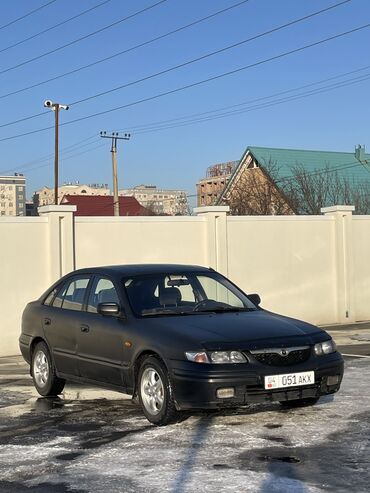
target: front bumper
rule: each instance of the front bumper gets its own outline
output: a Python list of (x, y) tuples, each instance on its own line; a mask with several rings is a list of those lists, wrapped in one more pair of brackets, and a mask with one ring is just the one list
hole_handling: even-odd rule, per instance
[[(339, 390), (343, 375), (343, 359), (340, 353), (334, 353), (326, 356), (311, 358), (306, 363), (287, 367), (274, 367), (263, 365), (242, 364), (238, 365), (219, 365), (211, 365), (182, 362), (176, 362), (171, 370), (171, 375), (176, 403), (179, 410), (194, 409), (216, 409), (228, 407), (236, 407), (253, 403), (293, 400), (318, 397), (334, 393)], [(308, 371), (315, 370), (315, 385), (269, 390), (264, 389), (264, 379), (265, 375), (283, 374)], [(217, 389), (233, 387), (235, 391), (235, 397), (224, 399), (216, 398)], [(339, 382), (334, 385), (327, 385), (328, 376), (339, 376)]]

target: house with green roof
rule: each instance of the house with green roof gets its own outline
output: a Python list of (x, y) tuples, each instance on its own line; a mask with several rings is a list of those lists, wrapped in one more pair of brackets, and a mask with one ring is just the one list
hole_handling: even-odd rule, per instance
[[(275, 187), (284, 193), (284, 184), (293, 179), (294, 171), (298, 168), (304, 171), (306, 176), (322, 176), (332, 173), (340, 180), (347, 183), (354, 188), (367, 186), (370, 194), (370, 154), (365, 153), (365, 146), (358, 145), (353, 153), (349, 152), (321, 151), (313, 150), (287, 149), (260, 147), (251, 146), (246, 149), (238, 163), (234, 172), (217, 200), (216, 205), (229, 204), (234, 191), (239, 183), (239, 189), (244, 177), (257, 169), (266, 180), (273, 181)], [(273, 177), (269, 171), (272, 166), (276, 171)], [(241, 187), (248, 187), (249, 181), (245, 181)], [(294, 208), (292, 204), (290, 213), (295, 213)], [(323, 206), (335, 205), (326, 202)], [(286, 202), (289, 203), (289, 197)]]

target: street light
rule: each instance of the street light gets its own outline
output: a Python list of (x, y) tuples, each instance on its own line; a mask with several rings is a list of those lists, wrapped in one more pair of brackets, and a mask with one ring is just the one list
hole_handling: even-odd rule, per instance
[(69, 110), (69, 106), (58, 103), (54, 103), (50, 100), (46, 100), (44, 103), (44, 107), (51, 109), (55, 114), (55, 148), (54, 171), (54, 202), (57, 206), (58, 202), (58, 161), (59, 131), (59, 109)]

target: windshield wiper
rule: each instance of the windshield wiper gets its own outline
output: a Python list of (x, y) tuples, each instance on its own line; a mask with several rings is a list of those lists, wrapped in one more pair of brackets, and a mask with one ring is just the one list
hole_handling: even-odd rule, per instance
[[(141, 314), (142, 317), (164, 316), (182, 316), (191, 315), (202, 314), (202, 312), (186, 311), (177, 312), (161, 311), (152, 311), (147, 313)], [(204, 314), (207, 311), (203, 311)]]
[(211, 312), (217, 313), (226, 312), (242, 312), (255, 311), (255, 309), (246, 307), (242, 308), (238, 307), (217, 307), (213, 308), (208, 308), (200, 310), (194, 313)]

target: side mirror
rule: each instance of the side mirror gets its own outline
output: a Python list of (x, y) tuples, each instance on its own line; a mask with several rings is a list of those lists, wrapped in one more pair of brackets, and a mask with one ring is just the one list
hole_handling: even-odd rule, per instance
[(250, 300), (251, 301), (257, 306), (259, 306), (261, 302), (261, 299), (259, 295), (255, 293), (251, 294), (249, 294), (247, 295)]
[(120, 307), (117, 303), (111, 302), (107, 302), (103, 303), (99, 303), (97, 307), (97, 312), (102, 315), (118, 315), (120, 312)]

